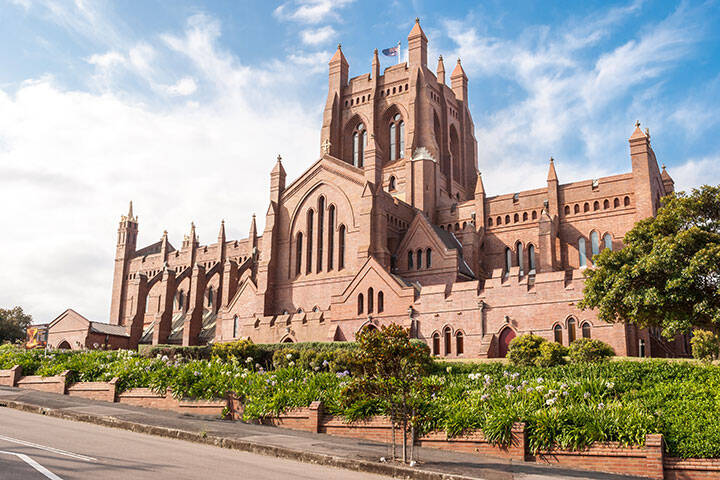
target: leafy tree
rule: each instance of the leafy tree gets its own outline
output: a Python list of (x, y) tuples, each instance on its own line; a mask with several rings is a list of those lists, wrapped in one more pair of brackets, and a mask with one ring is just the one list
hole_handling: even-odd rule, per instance
[(14, 342), (26, 339), (26, 329), (32, 322), (32, 316), (23, 312), (22, 307), (17, 306), (11, 309), (0, 309), (0, 344), (7, 341)]
[(720, 333), (720, 186), (704, 186), (687, 194), (682, 192), (664, 197), (663, 204), (656, 217), (642, 220), (624, 236), (625, 248), (618, 251), (604, 250), (593, 258), (597, 268), (587, 270), (583, 299), (579, 305), (582, 309), (597, 308), (599, 318), (607, 322), (631, 322), (643, 327), (660, 326), (666, 338), (698, 328)]
[(403, 435), (403, 462), (407, 462), (407, 438), (411, 439), (411, 450), (414, 443), (415, 428), (423, 423), (434, 387), (422, 381), (430, 371), (432, 363), (428, 347), (423, 343), (410, 341), (409, 330), (395, 324), (391, 324), (380, 329), (364, 329), (357, 337), (357, 348), (354, 352), (353, 373), (352, 381), (348, 384), (344, 397), (350, 403), (373, 401), (379, 402), (392, 423), (393, 458), (395, 454), (395, 427), (401, 427)]

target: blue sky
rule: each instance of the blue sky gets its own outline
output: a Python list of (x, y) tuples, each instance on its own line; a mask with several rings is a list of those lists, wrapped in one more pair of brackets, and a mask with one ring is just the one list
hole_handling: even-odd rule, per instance
[[(253, 211), (263, 227), (268, 197), (268, 174), (279, 153), (292, 179), (316, 159), (327, 81), (327, 61), (341, 42), (353, 76), (368, 72), (373, 51), (404, 42), (416, 15), (429, 39), (431, 69), (441, 53), (450, 67), (459, 56), (470, 79), (469, 96), (486, 188), (492, 195), (543, 186), (549, 157), (554, 156), (561, 183), (629, 171), (628, 139), (637, 119), (650, 130), (655, 153), (682, 189), (720, 181), (720, 6), (717, 1), (699, 2), (392, 2), (341, 0), (247, 1), (188, 1), (0, 0), (0, 194), (6, 226), (0, 260), (5, 274), (0, 277), (0, 306), (22, 305), (40, 321), (48, 321), (69, 306), (95, 320), (107, 320), (117, 222), (131, 198), (140, 217), (140, 246), (155, 242), (167, 228), (172, 243), (178, 245), (194, 220), (203, 242), (214, 242), (221, 218), (226, 220), (230, 238), (245, 237)], [(395, 61), (382, 57), (385, 67)]]

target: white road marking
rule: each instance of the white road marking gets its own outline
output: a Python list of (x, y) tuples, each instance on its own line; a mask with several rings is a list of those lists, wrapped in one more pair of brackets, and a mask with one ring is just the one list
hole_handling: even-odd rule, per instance
[(51, 472), (41, 465), (26, 455), (18, 453), (3, 451), (0, 450), (0, 453), (12, 455), (16, 456), (24, 461), (33, 468), (37, 471), (42, 474), (47, 478), (51, 480), (64, 480), (58, 476)]
[(41, 445), (10, 437), (0, 435), (0, 440), (4, 440), (10, 442), (44, 450), (66, 456), (74, 458), (88, 462), (93, 462), (98, 460), (92, 457), (81, 455), (47, 446)]

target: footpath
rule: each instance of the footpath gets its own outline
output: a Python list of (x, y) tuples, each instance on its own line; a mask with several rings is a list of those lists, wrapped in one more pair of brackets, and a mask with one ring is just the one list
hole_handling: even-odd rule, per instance
[[(135, 432), (183, 440), (253, 453), (399, 478), (426, 480), (459, 480), (474, 479), (497, 480), (628, 480), (638, 477), (565, 469), (467, 453), (451, 452), (429, 448), (415, 448), (417, 464), (413, 467), (381, 461), (390, 457), (390, 445), (362, 440), (217, 419), (185, 415), (174, 412), (92, 400), (45, 392), (0, 386), (0, 406), (50, 416), (128, 430)], [(0, 408), (0, 433), (2, 430), (2, 408)]]

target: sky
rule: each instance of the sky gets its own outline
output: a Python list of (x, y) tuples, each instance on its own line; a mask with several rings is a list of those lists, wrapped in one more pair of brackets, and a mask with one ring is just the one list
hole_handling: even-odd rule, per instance
[[(553, 156), (561, 183), (630, 171), (628, 140), (637, 119), (650, 130), (653, 148), (681, 190), (720, 182), (720, 1), (692, 2), (524, 2), (512, 1), (458, 2), (346, 0), (233, 1), (153, 0), (0, 0), (0, 257), (0, 308), (23, 307), (38, 322), (49, 322), (68, 307), (96, 321), (108, 321), (118, 221), (132, 199), (139, 222), (138, 248), (158, 241), (166, 229), (171, 243), (178, 247), (194, 221), (202, 243), (214, 243), (223, 218), (229, 239), (246, 238), (252, 213), (258, 214), (258, 230), (262, 230), (269, 199), (269, 173), (280, 154), (290, 182), (318, 158), (322, 115), (327, 92), (327, 63), (340, 42), (353, 76), (369, 72), (373, 50), (407, 43), (407, 36), (417, 16), (429, 40), (429, 64), (433, 70), (440, 53), (450, 66), (459, 57), (469, 78), (469, 105), (476, 129), (480, 169), (489, 195), (545, 186), (549, 156)], [(395, 64), (395, 58), (381, 57), (382, 68)]]

